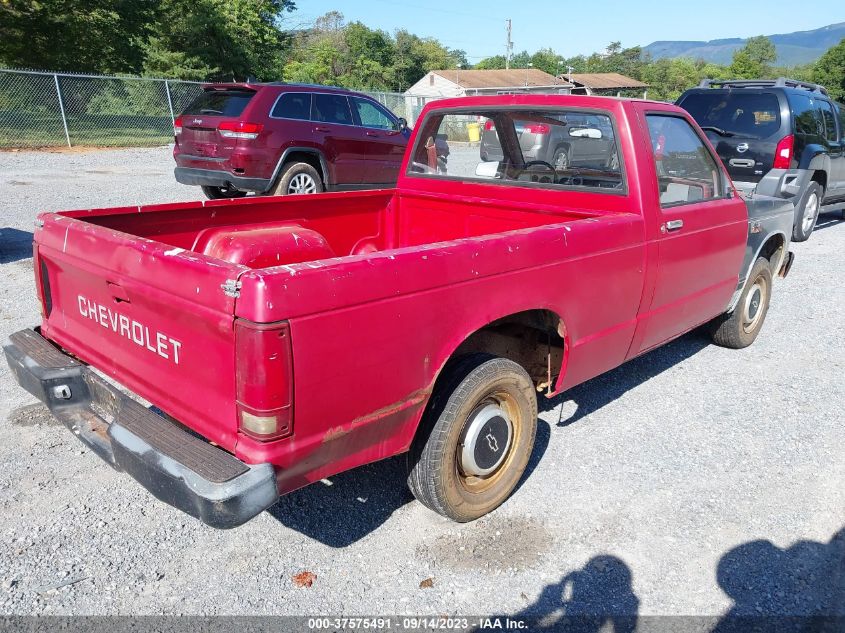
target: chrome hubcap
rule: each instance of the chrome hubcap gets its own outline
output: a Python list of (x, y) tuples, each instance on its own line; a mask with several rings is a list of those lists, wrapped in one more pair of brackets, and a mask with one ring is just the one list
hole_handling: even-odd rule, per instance
[(763, 314), (763, 302), (766, 290), (765, 284), (762, 280), (758, 280), (752, 286), (746, 296), (743, 309), (743, 327), (746, 332), (753, 331), (758, 324)]
[(804, 213), (802, 220), (802, 228), (805, 233), (811, 230), (815, 221), (816, 214), (818, 210), (819, 201), (818, 196), (813, 192), (809, 197), (805, 206)]
[(497, 404), (487, 403), (477, 408), (470, 416), (462, 434), (459, 458), (459, 465), (464, 475), (482, 478), (492, 475), (504, 462), (510, 448), (513, 436), (513, 426), (507, 412)]
[(316, 183), (312, 177), (305, 173), (301, 173), (294, 176), (290, 182), (287, 192), (289, 194), (311, 194), (316, 193), (317, 189)]

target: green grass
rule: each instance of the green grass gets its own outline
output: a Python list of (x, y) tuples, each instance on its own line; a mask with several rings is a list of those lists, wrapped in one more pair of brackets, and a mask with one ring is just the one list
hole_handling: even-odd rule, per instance
[[(72, 146), (92, 146), (135, 147), (163, 145), (172, 141), (172, 124), (169, 117), (153, 117), (122, 115), (86, 115), (68, 118), (68, 126)], [(49, 114), (34, 114), (16, 115), (13, 120), (9, 113), (0, 114), (0, 149), (68, 146), (61, 119)]]

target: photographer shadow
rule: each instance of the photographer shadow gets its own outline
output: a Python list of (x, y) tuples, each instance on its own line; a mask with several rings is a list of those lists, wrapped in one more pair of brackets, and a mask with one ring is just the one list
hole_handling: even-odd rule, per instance
[(520, 612), (508, 617), (515, 619), (524, 619), (532, 622), (531, 631), (563, 631), (574, 633), (633, 633), (637, 627), (640, 601), (633, 592), (631, 571), (625, 562), (613, 555), (599, 555), (587, 562), (582, 569), (567, 574), (557, 583), (546, 586), (537, 600)]

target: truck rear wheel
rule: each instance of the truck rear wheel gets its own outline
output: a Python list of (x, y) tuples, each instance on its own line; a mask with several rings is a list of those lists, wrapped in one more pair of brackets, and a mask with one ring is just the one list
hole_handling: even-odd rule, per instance
[(432, 397), (408, 456), (408, 485), (417, 499), (435, 512), (459, 522), (472, 521), (494, 510), (508, 498), (521, 478), (532, 452), (537, 423), (537, 406), (536, 393), (531, 379), (522, 367), (512, 361), (486, 354), (475, 354), (462, 358), (447, 369)]
[(762, 257), (757, 259), (753, 267), (737, 304), (733, 311), (722, 316), (711, 322), (712, 339), (718, 345), (739, 350), (753, 343), (761, 329), (767, 313), (771, 296), (772, 278), (769, 261)]

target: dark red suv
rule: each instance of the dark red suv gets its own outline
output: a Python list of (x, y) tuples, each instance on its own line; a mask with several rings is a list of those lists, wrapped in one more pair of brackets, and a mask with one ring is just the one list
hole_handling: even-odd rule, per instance
[(208, 198), (240, 197), (249, 192), (274, 195), (394, 186), (410, 133), (406, 122), (366, 95), (332, 87), (275, 83), (261, 84), (208, 84), (202, 93), (175, 121), (175, 178), (180, 183), (200, 186)]

